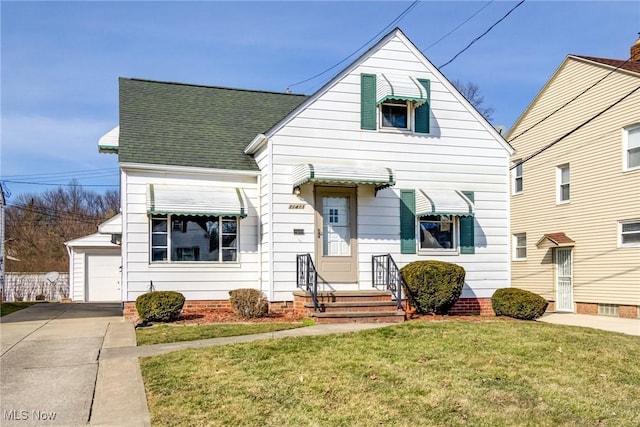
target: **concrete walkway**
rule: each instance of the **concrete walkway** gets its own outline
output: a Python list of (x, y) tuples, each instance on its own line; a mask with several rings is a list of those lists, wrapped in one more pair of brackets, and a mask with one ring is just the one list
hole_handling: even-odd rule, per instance
[(562, 325), (584, 327), (631, 335), (640, 336), (640, 319), (632, 319), (602, 316), (588, 315), (569, 313), (546, 313), (537, 321)]

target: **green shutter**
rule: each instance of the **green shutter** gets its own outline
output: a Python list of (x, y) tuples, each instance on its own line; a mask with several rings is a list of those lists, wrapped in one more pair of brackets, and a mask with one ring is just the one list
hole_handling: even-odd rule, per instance
[(426, 91), (426, 102), (418, 107), (415, 111), (415, 133), (430, 133), (430, 80), (424, 79), (417, 79), (419, 83), (423, 86)]
[[(474, 220), (474, 216), (467, 216), (463, 217), (460, 217), (460, 254), (475, 254), (475, 243)], [(474, 202), (474, 192), (463, 191), (462, 193), (472, 202)]]
[(400, 227), (401, 249), (401, 253), (406, 254), (416, 254), (415, 228), (416, 226), (415, 213), (415, 190), (400, 190)]
[(377, 130), (376, 119), (377, 108), (376, 103), (376, 75), (372, 74), (361, 74), (361, 129), (370, 130)]

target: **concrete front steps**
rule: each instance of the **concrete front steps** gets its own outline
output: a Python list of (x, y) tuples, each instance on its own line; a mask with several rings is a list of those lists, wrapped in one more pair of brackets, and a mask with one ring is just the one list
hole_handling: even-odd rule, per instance
[(401, 323), (406, 319), (404, 310), (398, 310), (396, 302), (392, 300), (391, 292), (372, 290), (370, 291), (318, 291), (318, 300), (320, 311), (314, 311), (313, 301), (310, 293), (303, 291), (294, 291), (294, 306), (297, 311), (306, 313), (318, 323), (349, 323), (353, 322), (370, 323)]

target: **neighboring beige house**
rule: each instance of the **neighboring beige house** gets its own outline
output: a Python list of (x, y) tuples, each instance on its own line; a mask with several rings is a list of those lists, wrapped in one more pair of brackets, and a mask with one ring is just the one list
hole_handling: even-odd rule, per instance
[(511, 201), (512, 264), (512, 286), (529, 290), (539, 294), (551, 301), (550, 310), (636, 318), (640, 317), (640, 38), (631, 49), (630, 61), (569, 55), (534, 99), (509, 132), (507, 138), (516, 151), (512, 158)]

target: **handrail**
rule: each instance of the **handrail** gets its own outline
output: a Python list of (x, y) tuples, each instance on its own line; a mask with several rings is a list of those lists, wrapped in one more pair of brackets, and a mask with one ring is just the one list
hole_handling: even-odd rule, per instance
[(318, 300), (318, 277), (316, 269), (311, 256), (308, 252), (307, 254), (300, 254), (296, 255), (297, 259), (297, 269), (296, 273), (297, 277), (297, 287), (302, 288), (311, 294), (314, 307), (314, 311), (320, 311)]
[(372, 286), (375, 287), (381, 286), (391, 291), (399, 310), (403, 310), (402, 301), (402, 290), (403, 280), (401, 276), (400, 271), (395, 262), (390, 254), (386, 254), (382, 255), (372, 255)]

